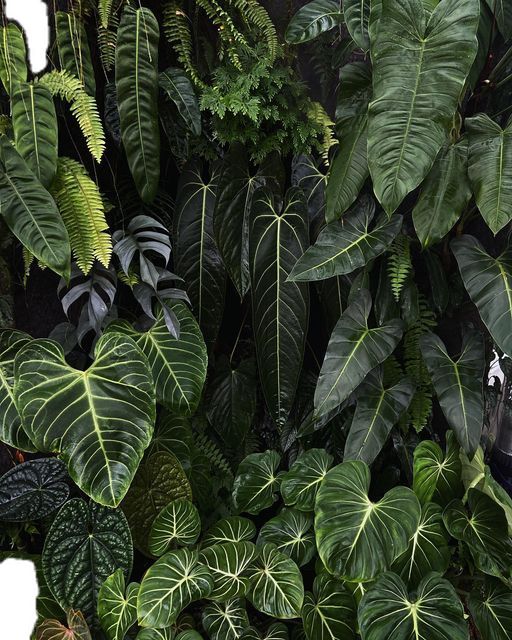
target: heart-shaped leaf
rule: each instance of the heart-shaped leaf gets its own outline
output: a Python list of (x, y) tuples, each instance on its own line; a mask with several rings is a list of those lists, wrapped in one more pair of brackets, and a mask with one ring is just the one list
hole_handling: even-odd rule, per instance
[(344, 586), (342, 582), (324, 573), (317, 576), (313, 584), (313, 593), (306, 593), (302, 610), (302, 617), (307, 640), (351, 640), (355, 639), (356, 613), (356, 604), (353, 596)]
[(293, 505), (297, 509), (301, 511), (313, 511), (314, 509), (316, 495), (321, 482), (332, 465), (333, 457), (323, 449), (311, 449), (301, 453), (291, 467), (289, 471), (282, 476), (281, 487), (281, 494), (286, 505)]
[(469, 609), (483, 640), (508, 640), (512, 635), (512, 591), (496, 579), (488, 578), (484, 583), (476, 586), (471, 593), (468, 602)]
[(285, 37), (286, 41), (290, 43), (297, 44), (309, 41), (316, 38), (321, 34), (343, 23), (343, 13), (337, 0), (312, 0), (298, 10), (292, 18), (286, 30)]
[(245, 607), (244, 600), (235, 598), (225, 602), (214, 602), (210, 603), (203, 609), (202, 618), (203, 625), (211, 640), (236, 640), (241, 637), (243, 630), (249, 626), (249, 621)]
[(189, 500), (182, 498), (171, 502), (159, 512), (152, 525), (149, 537), (149, 551), (154, 555), (159, 556), (169, 550), (171, 546), (189, 546), (195, 544), (199, 537), (201, 529), (201, 525), (199, 513), (196, 508)]
[(139, 630), (139, 632), (136, 637), (136, 640), (178, 640), (179, 637), (183, 640), (203, 640), (201, 636), (196, 632), (191, 630), (175, 636), (174, 627), (168, 627), (164, 629), (152, 629), (148, 628)]
[(276, 501), (281, 477), (277, 472), (280, 462), (280, 455), (275, 451), (269, 450), (263, 453), (255, 453), (248, 456), (240, 463), (233, 486), (233, 499), (237, 509), (253, 514), (257, 514), (270, 506)]
[(80, 611), (69, 610), (67, 617), (67, 627), (57, 620), (51, 619), (44, 620), (37, 628), (36, 633), (36, 640), (92, 640), (91, 632), (83, 615)]
[(239, 542), (228, 542), (206, 547), (201, 553), (199, 558), (201, 562), (207, 566), (213, 579), (213, 589), (208, 597), (219, 602), (226, 602), (234, 598), (240, 598), (245, 596), (249, 588), (248, 569), (257, 554), (256, 546), (252, 542), (243, 541)]
[(105, 632), (108, 640), (124, 640), (126, 633), (135, 623), (137, 619), (137, 597), (140, 585), (137, 583), (130, 583), (125, 589), (125, 578), (122, 569), (117, 569), (112, 575), (108, 577), (102, 585), (98, 594), (98, 615), (101, 626)]
[(300, 567), (310, 562), (316, 552), (315, 538), (313, 528), (313, 516), (292, 508), (282, 510), (280, 514), (265, 523), (260, 530), (257, 542), (258, 546), (268, 543), (274, 544), (278, 550), (291, 558)]
[(244, 631), (240, 637), (240, 640), (289, 640), (288, 629), (284, 623), (274, 623), (269, 626), (266, 631), (260, 633), (255, 627), (249, 627)]
[(184, 122), (194, 135), (198, 136), (201, 135), (201, 116), (197, 97), (195, 93), (193, 85), (189, 79), (181, 69), (174, 67), (170, 67), (159, 74), (159, 83), (160, 87), (175, 104)]
[(231, 516), (218, 522), (209, 529), (202, 542), (202, 547), (208, 547), (219, 543), (232, 542), (249, 541), (253, 540), (256, 534), (256, 527), (252, 521), (246, 518), (239, 516)]

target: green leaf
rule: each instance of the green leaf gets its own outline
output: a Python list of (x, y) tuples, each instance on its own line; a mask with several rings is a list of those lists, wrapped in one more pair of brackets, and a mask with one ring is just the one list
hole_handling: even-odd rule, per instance
[(512, 591), (497, 580), (492, 578), (487, 578), (483, 584), (476, 585), (470, 595), (468, 602), (468, 607), (483, 640), (509, 640), (512, 635)]
[(9, 23), (4, 26), (0, 27), (0, 79), (7, 93), (11, 95), (18, 82), (27, 82), (27, 58), (25, 42), (23, 33), (15, 23)]
[(164, 409), (158, 416), (152, 441), (148, 450), (148, 454), (155, 452), (164, 451), (172, 453), (184, 467), (189, 466), (193, 441), (191, 425), (188, 417), (180, 415), (176, 415)]
[(249, 621), (245, 607), (244, 601), (240, 599), (233, 599), (223, 603), (213, 602), (205, 606), (202, 615), (202, 623), (211, 640), (236, 640), (241, 637), (243, 630), (249, 626)]
[(381, 640), (387, 638), (395, 640), (447, 640), (468, 640), (469, 636), (462, 604), (451, 584), (437, 574), (432, 573), (424, 577), (415, 591), (409, 594), (402, 578), (390, 572), (382, 575), (365, 595), (360, 603), (358, 616), (362, 640)]
[(415, 189), (428, 173), (451, 128), (458, 101), (477, 51), (476, 35), (480, 13), (480, 3), (476, 0), (441, 0), (430, 16), (420, 0), (383, 0), (376, 38), (372, 38), (371, 51), (373, 66), (373, 99), (369, 107), (368, 147), (372, 152), (369, 157), (369, 166), (376, 195), (389, 215), (398, 207), (406, 195)]
[(343, 0), (344, 19), (348, 30), (352, 38), (357, 45), (366, 52), (370, 47), (370, 43), (368, 31), (368, 24), (370, 13), (370, 0)]
[(488, 6), (496, 20), (500, 31), (506, 43), (512, 38), (512, 6), (505, 0), (485, 0)]
[(455, 360), (449, 356), (442, 341), (436, 334), (429, 333), (420, 337), (421, 352), (430, 374), (441, 407), (449, 425), (454, 431), (461, 446), (471, 458), (474, 454), (479, 443), (483, 424), (483, 379), (485, 364), (485, 350), (482, 335), (475, 332), (464, 335), (460, 356)]
[(332, 465), (333, 457), (323, 449), (315, 449), (313, 448), (300, 454), (287, 473), (282, 476), (281, 485), (281, 493), (285, 504), (289, 506), (292, 505), (297, 509), (301, 511), (313, 511), (314, 509), (316, 495), (321, 482)]
[(471, 198), (471, 190), (467, 174), (467, 141), (462, 141), (457, 144), (446, 146), (439, 154), (435, 161), (422, 186), (420, 195), (413, 210), (413, 220), (415, 229), (423, 248), (433, 245), (442, 239), (451, 229), (464, 211)]
[(181, 69), (174, 67), (170, 67), (159, 74), (159, 83), (160, 87), (175, 104), (182, 119), (194, 135), (201, 136), (201, 116), (197, 97), (192, 84), (189, 79)]
[(257, 542), (258, 547), (271, 542), (278, 550), (288, 556), (300, 567), (309, 563), (315, 555), (316, 551), (315, 538), (313, 528), (313, 520), (312, 516), (296, 509), (284, 509), (277, 515), (263, 525), (260, 530)]
[(160, 512), (170, 503), (181, 498), (191, 500), (192, 496), (189, 482), (181, 465), (175, 456), (167, 451), (155, 452), (145, 459), (139, 468), (132, 482), (129, 490), (121, 505), (132, 531), (134, 546), (144, 553), (148, 553), (149, 536), (153, 523)]
[(64, 11), (56, 11), (55, 16), (56, 38), (57, 43), (60, 68), (67, 71), (79, 79), (84, 88), (89, 95), (94, 96), (96, 92), (96, 85), (90, 50), (87, 38), (87, 35), (83, 21), (78, 17), (76, 12), (68, 13)]
[(240, 640), (289, 640), (288, 629), (284, 623), (274, 623), (269, 626), (265, 632), (258, 632), (258, 630), (253, 627), (249, 627), (244, 631), (240, 637)]
[(272, 417), (278, 426), (283, 427), (290, 413), (296, 391), (304, 354), (309, 312), (309, 293), (307, 284), (286, 281), (293, 267), (308, 245), (308, 224), (306, 203), (303, 192), (296, 187), (291, 187), (287, 192), (284, 203), (267, 187), (257, 191), (253, 198), (249, 236), (249, 248), (251, 271), (253, 322), (260, 379), (267, 406)]
[(123, 145), (133, 179), (142, 200), (149, 203), (155, 198), (158, 187), (160, 168), (160, 144), (158, 114), (158, 59), (159, 25), (153, 14), (147, 7), (136, 9), (125, 5), (117, 35), (116, 59), (115, 63), (117, 99)]
[(62, 624), (57, 619), (48, 619), (43, 621), (37, 628), (36, 640), (92, 640), (91, 632), (83, 615), (80, 611), (75, 611), (70, 609), (67, 614), (67, 627)]
[(239, 542), (229, 542), (209, 546), (202, 551), (199, 557), (199, 561), (207, 566), (213, 579), (213, 589), (209, 595), (209, 599), (225, 603), (233, 598), (240, 598), (245, 596), (249, 588), (248, 569), (257, 555), (257, 548), (252, 542), (241, 541)]
[(197, 552), (186, 549), (179, 549), (166, 554), (156, 561), (148, 570), (143, 577), (138, 597), (137, 607), (139, 623), (142, 627), (151, 627), (160, 628), (169, 626), (175, 622), (179, 613), (193, 601), (207, 597), (213, 588), (213, 581), (208, 568), (199, 563)]
[(88, 504), (81, 499), (72, 499), (61, 508), (54, 520), (46, 537), (42, 558), (42, 563), (45, 577), (52, 592), (63, 609), (79, 609), (96, 628), (96, 609), (99, 590), (104, 581), (118, 569), (122, 570), (124, 577), (128, 577), (131, 571), (133, 554), (132, 541), (128, 525), (121, 510), (113, 510), (92, 502)]
[(187, 631), (175, 636), (173, 627), (168, 627), (164, 629), (152, 629), (148, 628), (144, 629), (140, 629), (136, 637), (136, 640), (178, 640), (179, 637), (182, 640), (202, 640), (202, 637), (194, 631)]
[(202, 541), (202, 547), (208, 547), (219, 543), (232, 542), (249, 541), (253, 540), (256, 534), (256, 527), (252, 521), (246, 518), (239, 516), (231, 516), (219, 521), (209, 529)]
[(196, 507), (187, 499), (182, 498), (173, 501), (161, 510), (153, 522), (149, 537), (149, 551), (156, 556), (161, 556), (173, 546), (190, 546), (195, 544), (199, 537), (201, 529), (200, 517)]
[(309, 41), (316, 38), (321, 34), (343, 23), (343, 13), (340, 6), (340, 2), (333, 0), (313, 0), (300, 8), (293, 16), (286, 30), (285, 39), (288, 43), (297, 44)]
[(330, 470), (323, 481), (317, 495), (315, 513), (315, 526), (317, 546), (321, 560), (329, 572), (340, 578), (352, 581), (368, 581), (389, 567), (395, 559), (407, 549), (411, 537), (418, 526), (420, 515), (420, 505), (414, 493), (407, 487), (396, 487), (387, 492), (379, 502), (372, 502), (368, 496), (370, 473), (366, 464), (360, 461), (347, 461)]
[(280, 462), (280, 455), (275, 451), (267, 450), (266, 452), (250, 454), (240, 463), (233, 486), (233, 500), (236, 508), (240, 511), (256, 514), (272, 505), (277, 499), (277, 493), (281, 478), (277, 472)]
[(266, 544), (262, 548), (259, 556), (255, 562), (250, 576), (251, 588), (248, 598), (252, 605), (259, 611), (275, 618), (286, 619), (299, 617), (303, 602), (304, 590), (301, 573), (296, 564), (287, 556), (280, 552), (272, 544)]
[(55, 202), (27, 166), (5, 135), (0, 135), (0, 212), (10, 230), (39, 261), (66, 279), (69, 278), (71, 251), (68, 234)]
[(114, 333), (101, 336), (96, 345), (94, 363), (84, 372), (67, 365), (62, 347), (51, 340), (33, 340), (18, 353), (15, 360), (15, 400), (27, 433), (40, 451), (58, 452), (66, 464), (71, 477), (83, 491), (100, 503), (109, 506), (117, 506), (126, 493), (144, 452), (152, 437), (155, 414), (154, 388), (150, 370), (143, 354), (130, 338)]
[(474, 303), (477, 307), (480, 316), (498, 347), (508, 355), (512, 355), (512, 333), (509, 326), (512, 321), (512, 253), (508, 249), (497, 258), (488, 255), (478, 240), (471, 235), (463, 235), (451, 241), (451, 248), (456, 258), (464, 285)]
[(368, 328), (368, 318), (371, 307), (371, 299), (368, 291), (363, 289), (358, 292), (358, 298), (344, 312), (332, 332), (320, 373), (315, 393), (315, 414), (321, 416), (339, 406), (358, 386), (370, 371), (384, 361), (394, 350), (402, 336), (403, 326), (401, 320), (393, 319), (374, 329)]
[(137, 583), (131, 583), (125, 590), (125, 578), (122, 569), (118, 569), (104, 581), (99, 591), (98, 598), (98, 616), (102, 627), (106, 634), (108, 640), (124, 640), (126, 633), (135, 623), (137, 619), (137, 597), (140, 585)]
[(69, 488), (66, 482), (67, 474), (62, 462), (53, 458), (42, 458), (25, 462), (10, 469), (0, 477), (0, 521), (19, 522), (28, 522), (45, 518), (56, 510), (67, 500), (69, 493)]
[(342, 582), (326, 574), (322, 573), (316, 577), (313, 586), (313, 593), (306, 593), (302, 610), (302, 617), (307, 640), (352, 640), (356, 637), (355, 633), (356, 621), (356, 604), (353, 596), (344, 586)]
[(383, 383), (381, 372), (371, 372), (364, 381), (359, 390), (356, 409), (345, 444), (343, 460), (360, 460), (370, 465), (380, 453), (387, 439), (392, 428), (409, 405), (414, 393), (414, 384), (406, 377), (392, 387), (386, 388)]

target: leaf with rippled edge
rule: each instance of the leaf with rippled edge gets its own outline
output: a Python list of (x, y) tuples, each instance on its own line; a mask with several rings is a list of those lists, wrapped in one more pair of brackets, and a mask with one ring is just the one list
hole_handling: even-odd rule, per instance
[(300, 567), (310, 562), (316, 553), (316, 548), (312, 516), (296, 509), (292, 508), (282, 510), (279, 514), (268, 521), (261, 527), (257, 542), (258, 546), (268, 543), (275, 545), (278, 550), (291, 558)]
[(89, 95), (94, 96), (96, 92), (96, 85), (91, 55), (84, 23), (76, 12), (57, 11), (54, 15), (55, 21), (56, 40), (58, 51), (59, 66), (80, 80), (86, 91)]
[(244, 597), (249, 589), (249, 581), (247, 576), (249, 567), (257, 555), (257, 548), (252, 542), (241, 541), (239, 542), (228, 542), (209, 546), (200, 553), (199, 560), (208, 567), (213, 579), (213, 589), (208, 597), (214, 601), (225, 602), (233, 598)]
[(468, 607), (483, 640), (509, 640), (512, 636), (512, 591), (496, 579), (487, 578), (484, 583), (477, 583), (470, 594), (468, 601)]
[(208, 547), (220, 543), (231, 542), (252, 541), (256, 535), (256, 527), (252, 521), (247, 518), (239, 516), (231, 516), (219, 521), (208, 530), (201, 543), (203, 547)]
[(281, 485), (281, 492), (285, 504), (289, 506), (293, 505), (297, 509), (303, 511), (313, 511), (317, 492), (321, 482), (332, 465), (333, 457), (323, 449), (310, 449), (300, 454), (291, 467), (289, 471), (282, 476)]
[(122, 570), (118, 569), (104, 581), (99, 591), (98, 598), (98, 615), (101, 625), (107, 636), (108, 640), (124, 640), (126, 633), (135, 623), (137, 619), (137, 597), (140, 585), (137, 583), (131, 583), (125, 588), (125, 578)]
[(241, 637), (243, 630), (249, 626), (249, 621), (245, 607), (245, 602), (241, 599), (232, 599), (225, 602), (213, 602), (206, 605), (202, 613), (202, 623), (211, 640), (236, 640)]
[(280, 474), (276, 472), (280, 463), (280, 455), (275, 451), (267, 450), (266, 452), (250, 454), (240, 463), (233, 486), (233, 498), (236, 508), (240, 511), (250, 513), (254, 515), (271, 506), (277, 499), (277, 493), (281, 479)]
[(189, 500), (182, 498), (171, 502), (159, 512), (152, 525), (149, 537), (149, 550), (154, 556), (159, 556), (169, 550), (171, 546), (190, 546), (196, 543), (199, 537), (201, 529), (201, 523), (199, 513), (197, 509)]
[(329, 31), (342, 24), (344, 19), (340, 3), (335, 0), (313, 0), (303, 6), (295, 13), (286, 29), (285, 38), (288, 43), (297, 44), (310, 41), (316, 38), (325, 32)]
[(307, 640), (352, 640), (356, 637), (355, 633), (356, 623), (356, 604), (353, 596), (344, 586), (342, 582), (325, 573), (316, 576), (313, 586), (313, 593), (306, 592), (302, 612), (302, 617)]

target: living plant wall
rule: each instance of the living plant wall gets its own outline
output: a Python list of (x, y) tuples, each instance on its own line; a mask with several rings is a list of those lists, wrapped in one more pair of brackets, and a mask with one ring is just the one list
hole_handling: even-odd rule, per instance
[(499, 0), (319, 0), (306, 3), (263, 3), (256, 0), (184, 0), (178, 1), (56, 0), (49, 5), (52, 34), (48, 68), (35, 76), (28, 68), (24, 32), (4, 17), (0, 32), (0, 440), (0, 541), (3, 555), (33, 559), (40, 579), (36, 640), (506, 640), (512, 637), (512, 500), (490, 471), (501, 385), (512, 355), (512, 257), (509, 246), (512, 194), (512, 4)]

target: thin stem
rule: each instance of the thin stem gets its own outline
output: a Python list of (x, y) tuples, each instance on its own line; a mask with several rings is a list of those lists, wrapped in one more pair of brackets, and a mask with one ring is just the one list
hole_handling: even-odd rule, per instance
[(512, 79), (512, 74), (510, 74), (507, 76), (499, 82), (494, 86), (494, 89), (498, 89)]
[(512, 47), (510, 47), (492, 70), (489, 75), (489, 80), (492, 81), (497, 77), (498, 77), (500, 73), (507, 63), (512, 57)]

